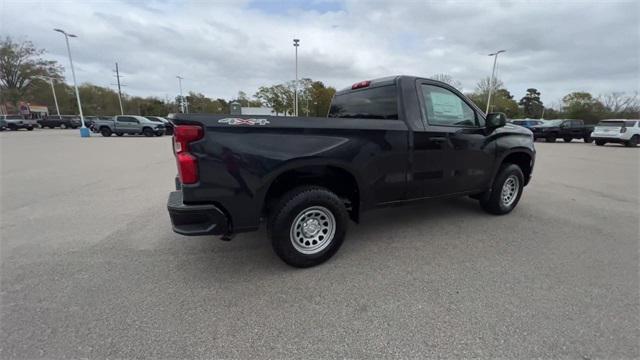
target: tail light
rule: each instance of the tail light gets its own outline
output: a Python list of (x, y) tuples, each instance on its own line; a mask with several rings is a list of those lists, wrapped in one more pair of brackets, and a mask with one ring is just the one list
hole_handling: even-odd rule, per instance
[(202, 138), (203, 136), (203, 131), (202, 127), (195, 125), (176, 125), (174, 128), (173, 141), (174, 139), (174, 151), (176, 156), (179, 178), (183, 184), (192, 184), (197, 183), (199, 179), (198, 168), (198, 162), (196, 157), (190, 153), (189, 144)]
[(626, 127), (622, 127), (620, 130), (620, 133), (624, 133), (628, 130), (627, 129)]

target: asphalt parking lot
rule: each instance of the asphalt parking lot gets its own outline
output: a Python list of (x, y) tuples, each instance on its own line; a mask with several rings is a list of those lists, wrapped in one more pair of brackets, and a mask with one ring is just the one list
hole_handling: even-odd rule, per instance
[(301, 270), (286, 266), (272, 252), (263, 232), (239, 235), (229, 244), (213, 238), (187, 238), (172, 233), (165, 205), (176, 171), (169, 138), (119, 137), (81, 139), (75, 130), (34, 130), (0, 133), (1, 275), (1, 327), (0, 358), (327, 358), (437, 357), (452, 358), (640, 358), (639, 205), (640, 150), (611, 145), (604, 147), (581, 143), (537, 143), (538, 157), (533, 179), (514, 213), (500, 218), (484, 213), (474, 200), (466, 198), (432, 201), (408, 207), (377, 210), (366, 215), (362, 225), (352, 224), (347, 239), (338, 254), (320, 267)]

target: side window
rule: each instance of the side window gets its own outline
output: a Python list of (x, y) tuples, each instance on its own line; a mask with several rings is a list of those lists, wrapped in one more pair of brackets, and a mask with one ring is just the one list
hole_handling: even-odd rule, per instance
[(635, 121), (625, 121), (625, 126), (628, 127), (633, 127), (635, 126), (637, 122)]
[(431, 85), (423, 84), (421, 86), (427, 120), (429, 125), (454, 126), (478, 126), (478, 124), (474, 110), (457, 95), (446, 89)]

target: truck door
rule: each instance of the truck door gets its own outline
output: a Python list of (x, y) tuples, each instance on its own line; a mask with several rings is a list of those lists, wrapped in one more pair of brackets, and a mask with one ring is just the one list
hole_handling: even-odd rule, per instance
[(462, 95), (429, 80), (418, 80), (417, 91), (426, 130), (414, 132), (414, 154), (412, 192), (414, 196), (421, 192), (423, 198), (485, 189), (490, 180), (495, 157), (495, 143), (487, 140), (484, 119)]
[(137, 131), (137, 120), (131, 117), (127, 116), (117, 116), (116, 119), (115, 123), (115, 127), (118, 132), (129, 133), (136, 133)]

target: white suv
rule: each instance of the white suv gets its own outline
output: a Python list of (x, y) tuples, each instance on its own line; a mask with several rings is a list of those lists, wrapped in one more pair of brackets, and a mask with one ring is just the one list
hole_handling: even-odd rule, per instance
[(595, 141), (596, 145), (601, 146), (608, 142), (617, 143), (621, 143), (629, 147), (636, 147), (640, 141), (640, 120), (634, 119), (609, 119), (605, 120), (601, 120), (596, 126), (591, 134), (591, 138)]

